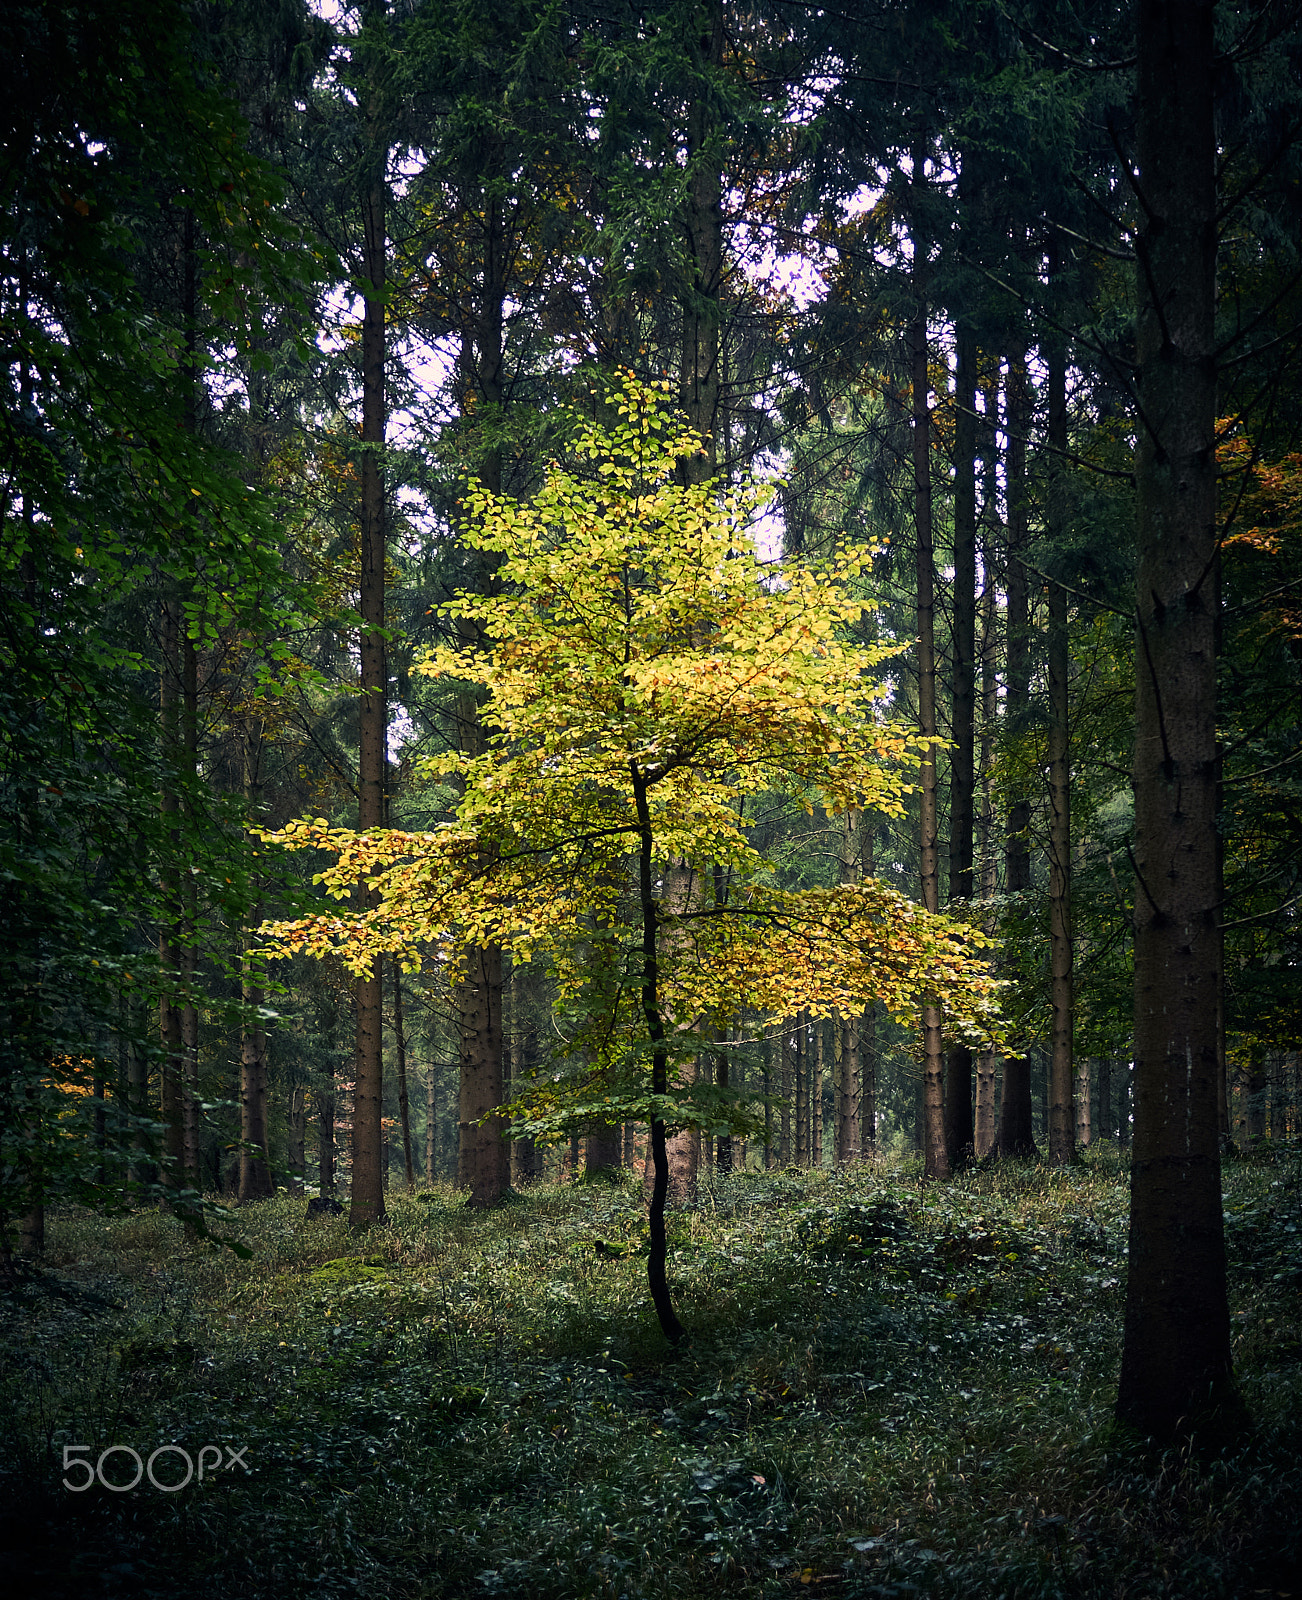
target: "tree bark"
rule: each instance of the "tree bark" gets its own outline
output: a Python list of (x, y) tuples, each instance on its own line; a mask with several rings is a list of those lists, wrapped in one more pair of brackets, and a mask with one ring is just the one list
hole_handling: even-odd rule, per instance
[[(1049, 584), (1048, 676), (1049, 680), (1049, 906), (1051, 986), (1051, 1029), (1048, 1136), (1049, 1160), (1056, 1164), (1069, 1164), (1075, 1157), (1075, 1114), (1073, 1099), (1074, 956), (1071, 911), (1071, 854), (1068, 593), (1059, 582)], [(1067, 530), (1064, 497), (1065, 456), (1068, 440), (1066, 397), (1066, 353), (1060, 340), (1054, 339), (1048, 351), (1048, 440), (1051, 454), (1048, 518), (1049, 539), (1060, 549)]]
[(335, 1094), (332, 1074), (329, 1084), (318, 1094), (318, 1190), (321, 1198), (330, 1199), (334, 1197), (336, 1184), (335, 1142)]
[(1090, 1070), (1090, 1058), (1083, 1055), (1076, 1070), (1075, 1122), (1075, 1136), (1077, 1145), (1083, 1148), (1090, 1145), (1094, 1137), (1092, 1113)]
[(666, 1281), (667, 1244), (665, 1214), (669, 1185), (669, 1166), (666, 1151), (666, 1131), (661, 1106), (668, 1091), (668, 1054), (659, 1002), (659, 940), (660, 908), (654, 892), (653, 836), (645, 780), (635, 761), (631, 766), (639, 838), (639, 897), (642, 920), (641, 1004), (652, 1052), (651, 1092), (654, 1099), (649, 1140), (653, 1177), (649, 1208), (648, 1284), (662, 1332), (671, 1343), (678, 1343), (685, 1331), (675, 1312)]
[(825, 1053), (825, 1028), (821, 1019), (813, 1019), (812, 1026), (813, 1061), (811, 1076), (811, 1107), (812, 1119), (811, 1142), (811, 1163), (814, 1168), (821, 1168), (823, 1148)]
[[(998, 711), (997, 674), (997, 618), (991, 547), (988, 539), (985, 550), (981, 613), (981, 704), (980, 777), (982, 800), (980, 823), (981, 900), (988, 904), (997, 892), (997, 866), (994, 843), (995, 825), (992, 773), (995, 723)], [(988, 1156), (996, 1147), (995, 1097), (998, 1054), (993, 1048), (982, 1051), (977, 1061), (974, 1148), (978, 1160)], [(990, 450), (985, 513), (992, 518), (996, 489), (993, 479), (994, 450)]]
[[(367, 117), (371, 167), (362, 197), (365, 295), (361, 342), (363, 401), (361, 440), (360, 610), (363, 626), (360, 642), (360, 732), (358, 786), (360, 831), (384, 827), (388, 725), (385, 608), (386, 509), (382, 455), (386, 438), (386, 322), (385, 301), (387, 270), (387, 141), (381, 129), (381, 113), (377, 105)], [(356, 1016), (350, 1227), (360, 1231), (385, 1220), (382, 1148), (383, 1059), (382, 974), (379, 957), (355, 984)], [(366, 906), (374, 903), (373, 893), (364, 887), (359, 891)]]
[(722, 168), (714, 124), (708, 80), (722, 63), (725, 35), (722, 0), (705, 0), (696, 13), (687, 52), (695, 81), (687, 110), (687, 189), (684, 222), (691, 263), (691, 280), (684, 286), (680, 386), (683, 406), (692, 427), (704, 437), (703, 455), (681, 464), (684, 483), (700, 483), (713, 477), (717, 469), (717, 437), (721, 391), (720, 341), (720, 300), (723, 278)]
[(406, 1045), (400, 965), (395, 957), (392, 964), (395, 1054), (398, 1078), (400, 1121), (402, 1135), (404, 1170), (407, 1192), (411, 1193), (415, 1186), (410, 1119)]
[[(241, 957), (241, 998), (242, 1002), (240, 1066), (241, 1148), (239, 1159), (238, 1200), (245, 1203), (270, 1196), (274, 1189), (268, 1160), (266, 1103), (267, 1099), (266, 1032), (259, 1012), (266, 998), (253, 959), (247, 952)], [(249, 718), (243, 730), (244, 793), (249, 816), (255, 818), (260, 814), (262, 731), (259, 719)], [(251, 909), (249, 921), (254, 927), (261, 920), (257, 904)]]
[(302, 1085), (295, 1085), (290, 1092), (287, 1147), (288, 1185), (291, 1194), (302, 1195), (304, 1187), (306, 1132), (306, 1088)]
[(1139, 309), (1136, 344), (1138, 407), (1135, 745), (1135, 1113), (1126, 1315), (1117, 1411), (1120, 1419), (1153, 1436), (1169, 1438), (1193, 1428), (1233, 1426), (1240, 1404), (1233, 1388), (1222, 1215), (1217, 1105), (1216, 622), (1212, 579), (1217, 547), (1215, 434), (1216, 150), (1213, 110), (1216, 66), (1212, 0), (1138, 0), (1138, 175), (1144, 218), (1137, 244)]
[(486, 1115), (502, 1103), (501, 1044), (502, 953), (499, 945), (472, 948), (465, 953), (466, 974), (457, 985), (461, 1046), (457, 1185), (470, 1191), (469, 1204), (478, 1209), (499, 1201), (509, 1182), (509, 1146), (503, 1135), (503, 1118)]
[(807, 1044), (807, 1014), (803, 1010), (796, 1017), (794, 1035), (795, 1114), (795, 1165), (806, 1169), (810, 1164), (809, 1054)]
[[(914, 290), (917, 308), (910, 329), (912, 393), (912, 432), (918, 643), (919, 729), (924, 739), (937, 737), (934, 620), (934, 558), (930, 452), (931, 424), (925, 240), (914, 239)], [(937, 997), (928, 997), (921, 1009), (923, 1056), (923, 1120), (922, 1139), (925, 1175), (932, 1179), (948, 1178), (950, 1171), (944, 1119), (944, 1062), (941, 1009)], [(939, 908), (937, 756), (933, 743), (922, 758), (920, 777), (920, 824), (921, 892), (924, 908), (934, 914)], [(913, 152), (913, 183), (921, 185), (926, 161), (926, 148), (916, 143)]]
[[(975, 763), (976, 551), (977, 347), (971, 330), (960, 327), (957, 340), (953, 531), (952, 635), (949, 900), (969, 901), (973, 898)], [(955, 1042), (947, 1052), (945, 1102), (945, 1141), (951, 1169), (971, 1160), (975, 1143), (973, 1116), (973, 1057), (969, 1047)]]
[[(1015, 739), (1024, 732), (1030, 702), (1029, 596), (1026, 570), (1022, 564), (1026, 549), (1027, 525), (1026, 442), (1030, 419), (1025, 350), (1009, 354), (1007, 479), (1008, 485), (1007, 543), (1008, 547), (1006, 646), (1006, 721)], [(1030, 1060), (1025, 1054), (1013, 1052), (1004, 1057), (997, 1149), (1000, 1158), (1024, 1158), (1034, 1156)], [(1031, 887), (1031, 862), (1027, 833), (1030, 823), (1030, 800), (1023, 795), (1010, 804), (1005, 827), (1005, 886), (1008, 897), (1024, 896)]]

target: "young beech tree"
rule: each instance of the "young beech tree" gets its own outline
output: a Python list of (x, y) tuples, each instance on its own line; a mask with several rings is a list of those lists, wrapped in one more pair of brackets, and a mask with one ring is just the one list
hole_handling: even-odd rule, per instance
[(686, 483), (679, 463), (701, 451), (701, 439), (665, 408), (661, 390), (623, 375), (599, 409), (614, 425), (576, 420), (570, 466), (555, 465), (528, 505), (476, 488), (466, 499), (470, 541), (499, 560), (499, 595), (462, 594), (445, 607), (450, 619), (472, 618), (492, 638), (492, 653), (438, 648), (420, 670), (483, 685), (486, 746), (480, 755), (451, 754), (428, 763), (431, 776), (457, 779), (464, 793), (454, 821), (438, 831), (350, 833), (303, 821), (274, 836), (288, 847), (329, 850), (337, 860), (319, 879), (330, 895), (359, 909), (267, 926), (282, 952), (337, 953), (357, 971), (385, 951), (414, 968), (429, 950), (452, 961), (496, 941), (518, 962), (546, 956), (554, 970), (562, 1014), (577, 1019), (567, 1045), (583, 1071), (536, 1077), (507, 1111), (519, 1132), (555, 1137), (565, 1127), (637, 1120), (649, 1123), (653, 1169), (648, 1275), (656, 1313), (670, 1340), (682, 1334), (665, 1282), (666, 1131), (676, 1128), (744, 1129), (751, 1121), (735, 1090), (693, 1081), (702, 1021), (722, 1030), (745, 1006), (773, 1018), (856, 1013), (876, 998), (901, 1018), (916, 1019), (924, 994), (945, 993), (948, 1014), (980, 1036), (994, 1020), (996, 984), (976, 953), (980, 935), (926, 911), (872, 880), (795, 893), (778, 888), (774, 869), (748, 838), (744, 808), (756, 794), (784, 790), (836, 813), (853, 806), (898, 816), (922, 741), (884, 715), (885, 690), (872, 674), (889, 652), (851, 640), (865, 602), (850, 593), (858, 568), (763, 567), (744, 528), (765, 491)]

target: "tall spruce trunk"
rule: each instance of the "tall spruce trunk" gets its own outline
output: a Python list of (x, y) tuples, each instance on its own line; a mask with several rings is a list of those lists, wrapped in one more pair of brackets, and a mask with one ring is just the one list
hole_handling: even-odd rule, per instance
[[(912, 397), (912, 432), (918, 645), (919, 726), (922, 737), (935, 740), (937, 733), (935, 640), (934, 635), (934, 547), (931, 478), (931, 423), (925, 244), (915, 239), (914, 272), (915, 315), (910, 326)], [(926, 1177), (941, 1180), (951, 1175), (944, 1120), (944, 1056), (940, 997), (927, 996), (921, 1008), (923, 1059), (923, 1113), (922, 1144)], [(922, 758), (920, 776), (920, 886), (924, 909), (935, 914), (939, 908), (938, 805), (936, 749), (933, 743)], [(915, 145), (913, 183), (922, 183), (926, 157), (925, 148)]]
[[(498, 1202), (510, 1184), (511, 1153), (502, 1118), (480, 1119), (504, 1099), (502, 1041), (504, 953), (498, 944), (467, 951), (466, 977), (455, 986), (454, 1000), (459, 1020), (459, 1089), (457, 1185), (469, 1189), (471, 1207), (482, 1208)], [(475, 468), (480, 484), (492, 494), (503, 492), (503, 458), (497, 435), (504, 398), (505, 312), (509, 265), (507, 231), (501, 196), (490, 193), (478, 204), (471, 198), (467, 206), (482, 215), (481, 262), (477, 312), (461, 335), (463, 413), (487, 420), (487, 441), (476, 452)], [(468, 694), (461, 700), (459, 739), (463, 754), (477, 756), (485, 750), (478, 701)], [(495, 145), (482, 173), (474, 174), (473, 185), (500, 176), (501, 150)], [(496, 574), (491, 558), (482, 560), (474, 579), (484, 592), (492, 592)], [(463, 630), (462, 643), (485, 651), (492, 642), (477, 632)]]
[[(1071, 849), (1068, 592), (1059, 582), (1049, 584), (1048, 678), (1049, 682), (1049, 719), (1048, 742), (1050, 818), (1049, 839), (1049, 899), (1051, 998), (1048, 1141), (1050, 1162), (1069, 1164), (1075, 1157), (1075, 1112), (1073, 1100), (1074, 958), (1071, 910)], [(1066, 351), (1056, 338), (1048, 350), (1048, 441), (1051, 455), (1048, 503), (1048, 529), (1051, 541), (1060, 547), (1066, 536), (1065, 468), (1068, 433), (1066, 397)]]
[[(971, 901), (973, 894), (975, 765), (976, 548), (977, 342), (970, 330), (960, 329), (957, 341), (956, 404), (954, 473), (951, 703), (949, 900)], [(945, 1145), (951, 1168), (970, 1161), (975, 1143), (973, 1112), (973, 1057), (969, 1047), (955, 1042), (947, 1052), (945, 1107)]]
[(716, 472), (721, 383), (720, 298), (723, 280), (723, 175), (713, 118), (709, 79), (722, 63), (725, 38), (723, 0), (706, 0), (696, 13), (688, 47), (689, 64), (696, 80), (687, 110), (687, 189), (683, 225), (690, 251), (691, 277), (683, 296), (683, 321), (680, 356), (682, 402), (691, 426), (704, 437), (703, 455), (681, 465), (685, 483), (706, 481)]
[(1138, 242), (1136, 379), (1138, 384), (1135, 788), (1135, 1094), (1128, 1280), (1117, 1416), (1148, 1434), (1167, 1439), (1194, 1428), (1230, 1428), (1240, 1413), (1232, 1379), (1217, 1115), (1216, 629), (1214, 571), (1217, 550), (1214, 331), (1217, 245), (1214, 8), (1210, 0), (1138, 0), (1138, 172), (1143, 220)]
[[(998, 710), (997, 677), (997, 617), (990, 545), (986, 545), (981, 610), (981, 708), (980, 775), (982, 802), (980, 822), (981, 900), (989, 904), (997, 892), (997, 864), (995, 852), (995, 821), (992, 773), (995, 722)], [(976, 1103), (974, 1125), (974, 1149), (978, 1160), (988, 1156), (996, 1146), (995, 1096), (998, 1052), (988, 1047), (978, 1056), (976, 1074)], [(986, 515), (993, 516), (995, 486), (991, 481), (986, 497)], [(990, 459), (993, 468), (993, 449)]]
[[(1027, 542), (1026, 440), (1031, 420), (1025, 350), (1010, 352), (1008, 381), (1007, 522), (1006, 718), (1015, 738), (1025, 731), (1030, 699), (1030, 610), (1027, 574), (1023, 563)], [(1000, 1158), (1025, 1158), (1036, 1154), (1033, 1132), (1030, 1060), (1026, 1054), (1012, 1051), (1004, 1058), (997, 1145)], [(1031, 886), (1031, 859), (1027, 835), (1030, 823), (1029, 797), (1016, 796), (1008, 808), (1005, 830), (1005, 888), (1009, 897), (1025, 895)]]
[[(386, 358), (387, 196), (387, 146), (375, 111), (368, 131), (373, 166), (362, 199), (366, 290), (361, 343), (363, 395), (361, 442), (360, 610), (363, 626), (360, 642), (360, 725), (358, 790), (359, 829), (363, 831), (384, 827), (388, 721), (386, 647), (384, 642), (386, 523), (383, 453), (386, 435), (385, 362)], [(356, 980), (355, 1080), (353, 1101), (350, 1227), (359, 1231), (385, 1219), (382, 1143), (383, 1064), (382, 969), (378, 956), (367, 973)], [(374, 904), (372, 891), (362, 890), (363, 904)]]

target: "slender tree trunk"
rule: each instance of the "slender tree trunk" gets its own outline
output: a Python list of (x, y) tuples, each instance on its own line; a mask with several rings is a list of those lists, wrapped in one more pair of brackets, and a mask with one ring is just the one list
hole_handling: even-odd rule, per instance
[[(1014, 739), (1025, 735), (1030, 700), (1030, 613), (1027, 574), (1022, 562), (1026, 552), (1027, 528), (1026, 440), (1030, 419), (1025, 350), (1010, 354), (1008, 383), (1007, 518), (1008, 540), (1006, 655), (1006, 720)], [(1023, 1158), (1036, 1155), (1033, 1132), (1030, 1060), (1024, 1053), (1012, 1052), (1004, 1057), (997, 1149), (1000, 1158)], [(1008, 897), (1024, 896), (1031, 888), (1031, 862), (1027, 834), (1030, 824), (1030, 801), (1025, 796), (1016, 798), (1009, 807), (1005, 833), (1005, 884)]]
[[(722, 1176), (729, 1176), (734, 1171), (734, 1141), (730, 1134), (725, 1133), (719, 1136), (716, 1149), (715, 1164), (717, 1172)], [(715, 1053), (715, 1083), (718, 1088), (729, 1088), (731, 1067), (727, 1049)]]
[(288, 1184), (289, 1192), (295, 1195), (302, 1195), (304, 1187), (306, 1132), (306, 1088), (302, 1085), (295, 1085), (290, 1092), (288, 1123), (287, 1164), (289, 1171)]
[(764, 1096), (764, 1170), (771, 1170), (775, 1163), (776, 1152), (773, 1141), (773, 1037), (770, 1029), (766, 1029), (764, 1036), (763, 1092)]
[[(240, 1070), (241, 1148), (239, 1159), (238, 1198), (241, 1204), (270, 1196), (274, 1189), (267, 1153), (267, 1049), (265, 1029), (259, 1012), (266, 999), (254, 959), (246, 950), (241, 959), (241, 996), (242, 1002)], [(243, 732), (244, 788), (249, 816), (256, 818), (261, 810), (262, 727), (259, 719), (249, 718)], [(261, 918), (256, 904), (251, 910), (250, 923), (256, 926)]]
[[(971, 331), (960, 327), (957, 344), (953, 530), (952, 639), (952, 699), (949, 884), (949, 900), (969, 901), (973, 898), (975, 759), (976, 549), (977, 344)], [(970, 1048), (956, 1042), (947, 1053), (945, 1104), (946, 1151), (952, 1168), (970, 1161), (975, 1143), (972, 1096), (973, 1060)]]
[[(516, 967), (513, 980), (514, 998), (512, 1004), (512, 1058), (517, 1078), (522, 1081), (532, 1078), (537, 1068), (538, 1053), (536, 1036), (529, 1023), (527, 1001), (532, 995), (532, 967)], [(533, 1138), (527, 1137), (512, 1141), (515, 1187), (524, 1188), (541, 1180), (543, 1173), (541, 1153)]]
[[(185, 872), (182, 881), (185, 934), (180, 953), (184, 1000), (181, 1009), (182, 1080), (181, 1084), (182, 1168), (187, 1186), (199, 1187), (199, 1015), (196, 1003), (198, 934), (197, 880), (193, 873)], [(187, 831), (193, 833), (199, 824), (194, 812), (193, 789), (198, 780), (198, 735), (199, 707), (197, 653), (193, 641), (184, 633), (181, 642), (182, 674), (181, 735), (187, 794), (181, 805), (187, 817)]]
[(159, 807), (168, 833), (166, 875), (163, 884), (164, 924), (159, 937), (159, 959), (162, 988), (159, 1001), (159, 1022), (163, 1056), (160, 1095), (161, 1119), (164, 1125), (164, 1162), (161, 1168), (162, 1182), (174, 1188), (183, 1169), (184, 1125), (182, 1098), (185, 1062), (182, 1023), (183, 1006), (177, 994), (183, 982), (181, 946), (184, 904), (179, 882), (183, 871), (180, 797), (176, 783), (180, 760), (181, 606), (175, 588), (169, 584), (161, 605), (160, 719), (164, 777)]
[[(360, 728), (358, 786), (358, 825), (361, 832), (384, 827), (388, 727), (385, 599), (386, 513), (383, 456), (386, 437), (386, 322), (385, 301), (387, 270), (387, 141), (381, 130), (379, 108), (373, 108), (368, 120), (371, 168), (362, 198), (365, 295), (361, 341), (363, 396), (360, 471), (361, 522), (360, 607), (363, 626), (360, 643)], [(385, 1219), (383, 1176), (383, 984), (379, 957), (355, 984), (356, 1024), (349, 1226), (361, 1231)], [(362, 888), (363, 904), (373, 904), (373, 892)]]
[[(1068, 593), (1059, 582), (1049, 584), (1048, 676), (1049, 680), (1049, 907), (1051, 986), (1051, 1042), (1049, 1068), (1049, 1160), (1056, 1164), (1069, 1164), (1075, 1157), (1075, 1112), (1073, 1101), (1074, 956), (1071, 911), (1071, 853)], [(1061, 548), (1067, 532), (1064, 496), (1065, 456), (1068, 440), (1066, 393), (1066, 353), (1060, 340), (1054, 339), (1048, 351), (1048, 440), (1052, 456), (1048, 519), (1050, 539)]]
[[(915, 314), (910, 330), (912, 386), (912, 445), (916, 547), (919, 707), (920, 732), (924, 739), (937, 738), (935, 637), (934, 632), (934, 563), (931, 480), (931, 424), (925, 240), (915, 240), (914, 272)], [(945, 1135), (942, 1015), (938, 997), (929, 997), (921, 1008), (923, 1053), (923, 1118), (922, 1141), (926, 1177), (944, 1180), (951, 1174)], [(933, 743), (922, 757), (920, 779), (920, 828), (921, 892), (924, 908), (934, 914), (939, 908), (937, 754)], [(922, 184), (927, 152), (919, 143), (913, 150), (913, 183)]]
[(795, 1165), (806, 1169), (810, 1164), (810, 1125), (809, 1058), (807, 1035), (807, 1014), (802, 1010), (796, 1018), (794, 1040), (795, 1102)]
[(335, 1095), (332, 1075), (331, 1080), (318, 1096), (318, 1186), (320, 1196), (324, 1199), (334, 1198), (336, 1183), (335, 1143)]
[(398, 1077), (400, 1120), (402, 1136), (405, 1180), (408, 1194), (412, 1192), (415, 1186), (409, 1104), (406, 1041), (400, 966), (395, 957), (392, 964), (395, 1052)]
[(1215, 434), (1216, 148), (1213, 111), (1216, 64), (1212, 0), (1138, 0), (1138, 165), (1144, 219), (1137, 243), (1138, 539), (1134, 780), (1136, 1097), (1125, 1331), (1117, 1408), (1121, 1420), (1164, 1438), (1213, 1420), (1232, 1425), (1240, 1405), (1233, 1388), (1222, 1215), (1217, 1104), (1216, 684), (1214, 567), (1217, 547)]
[(876, 1003), (869, 1003), (858, 1022), (857, 1039), (861, 1081), (860, 1155), (863, 1160), (875, 1153), (877, 1140), (877, 1047), (878, 1027)]
[(502, 1102), (501, 1042), (502, 952), (498, 944), (467, 950), (465, 978), (456, 985), (460, 1009), (461, 1064), (459, 1109), (458, 1186), (470, 1190), (470, 1205), (480, 1209), (500, 1200), (509, 1182), (509, 1146), (503, 1135), (503, 1118), (486, 1116)]
[(427, 1186), (434, 1183), (436, 1176), (437, 1121), (438, 1115), (436, 1088), (436, 1070), (433, 1064), (426, 1068), (425, 1079), (426, 1099), (425, 1180)]
[(811, 1105), (812, 1117), (811, 1162), (815, 1168), (821, 1168), (823, 1151), (825, 1042), (825, 1029), (821, 1019), (815, 1019), (812, 1023), (813, 1060), (811, 1078)]
[(660, 1110), (668, 1091), (668, 1055), (659, 1001), (659, 936), (660, 908), (654, 892), (654, 844), (645, 779), (635, 762), (631, 768), (639, 836), (639, 894), (642, 923), (641, 1006), (652, 1052), (652, 1081), (653, 1109), (650, 1124), (650, 1152), (654, 1176), (648, 1214), (649, 1229), (648, 1284), (657, 1316), (666, 1338), (677, 1344), (685, 1332), (673, 1308), (666, 1277), (667, 1247), (665, 1212), (669, 1186), (669, 1167), (666, 1150), (665, 1124)]
[[(997, 866), (994, 843), (995, 826), (992, 775), (995, 723), (998, 711), (997, 678), (997, 617), (990, 542), (986, 544), (981, 609), (981, 709), (980, 778), (982, 799), (980, 821), (981, 900), (988, 905), (997, 892)], [(995, 1099), (998, 1053), (992, 1049), (983, 1050), (977, 1060), (974, 1147), (979, 1160), (995, 1150), (997, 1136)], [(993, 479), (994, 449), (990, 449), (985, 511), (992, 518), (996, 491)]]
[(1090, 1069), (1090, 1057), (1082, 1056), (1076, 1071), (1075, 1113), (1076, 1117), (1075, 1136), (1077, 1144), (1082, 1148), (1090, 1145), (1094, 1136), (1092, 1112)]
[[(474, 1207), (489, 1206), (499, 1200), (510, 1182), (511, 1156), (503, 1119), (493, 1118), (479, 1126), (472, 1123), (504, 1099), (501, 1042), (503, 955), (499, 944), (468, 952), (468, 974), (453, 996), (459, 1016), (459, 1117), (458, 1184), (470, 1189)], [(479, 483), (493, 495), (503, 490), (503, 456), (499, 437), (504, 403), (505, 309), (509, 269), (507, 228), (501, 195), (485, 191), (485, 183), (501, 178), (502, 151), (494, 143), (466, 198), (467, 209), (481, 219), (478, 307), (461, 337), (461, 371), (464, 414), (479, 420), (486, 430), (473, 458)], [(474, 757), (485, 749), (478, 702), (470, 695), (461, 701), (459, 738), (463, 753)], [(474, 577), (484, 592), (494, 592), (495, 568), (491, 559), (484, 559)], [(492, 647), (490, 639), (464, 628), (462, 644), (482, 650)]]
[(1097, 1091), (1098, 1122), (1097, 1129), (1097, 1138), (1109, 1140), (1115, 1138), (1115, 1120), (1112, 1102), (1111, 1057), (1101, 1056), (1098, 1062)]
[(780, 1165), (787, 1166), (792, 1163), (791, 1119), (793, 1094), (792, 1056), (794, 1048), (790, 1026), (784, 1023), (780, 1036), (780, 1084), (779, 1157)]
[(705, 442), (703, 456), (681, 463), (685, 483), (702, 483), (716, 474), (721, 383), (720, 344), (720, 299), (723, 281), (723, 178), (710, 87), (706, 81), (722, 64), (725, 35), (722, 0), (703, 0), (689, 25), (688, 58), (695, 78), (687, 111), (687, 192), (684, 222), (691, 262), (691, 278), (684, 295), (680, 385), (683, 406), (692, 427), (702, 434)]

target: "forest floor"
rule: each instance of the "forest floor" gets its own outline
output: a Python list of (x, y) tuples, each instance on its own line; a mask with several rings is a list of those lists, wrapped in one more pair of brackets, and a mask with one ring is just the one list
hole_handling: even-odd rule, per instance
[[(1254, 1432), (1229, 1454), (1147, 1448), (1112, 1424), (1126, 1264), (1127, 1171), (1116, 1151), (1095, 1148), (1071, 1171), (1028, 1164), (975, 1172), (925, 1192), (908, 1166), (749, 1175), (718, 1183), (671, 1222), (670, 1278), (691, 1340), (672, 1353), (659, 1335), (645, 1292), (644, 1210), (637, 1185), (542, 1188), (477, 1215), (448, 1189), (390, 1195), (391, 1223), (360, 1239), (287, 1196), (246, 1208), (224, 1226), (254, 1248), (250, 1260), (193, 1243), (167, 1214), (53, 1216), (45, 1269), (0, 1291), (0, 1571), (14, 1597), (337, 1597), (391, 1600), (486, 1597), (907, 1596), (1302, 1596), (1302, 1151), (1276, 1149), (1227, 1164), (1225, 1179), (1235, 1362)], [(110, 1446), (208, 1450), (204, 1477), (178, 1489), (65, 1489), (65, 1458), (95, 1463)], [(151, 1462), (158, 1483), (182, 1479), (186, 1458), (173, 1450)], [(121, 1450), (103, 1460), (109, 1482), (130, 1482), (135, 1459)]]

